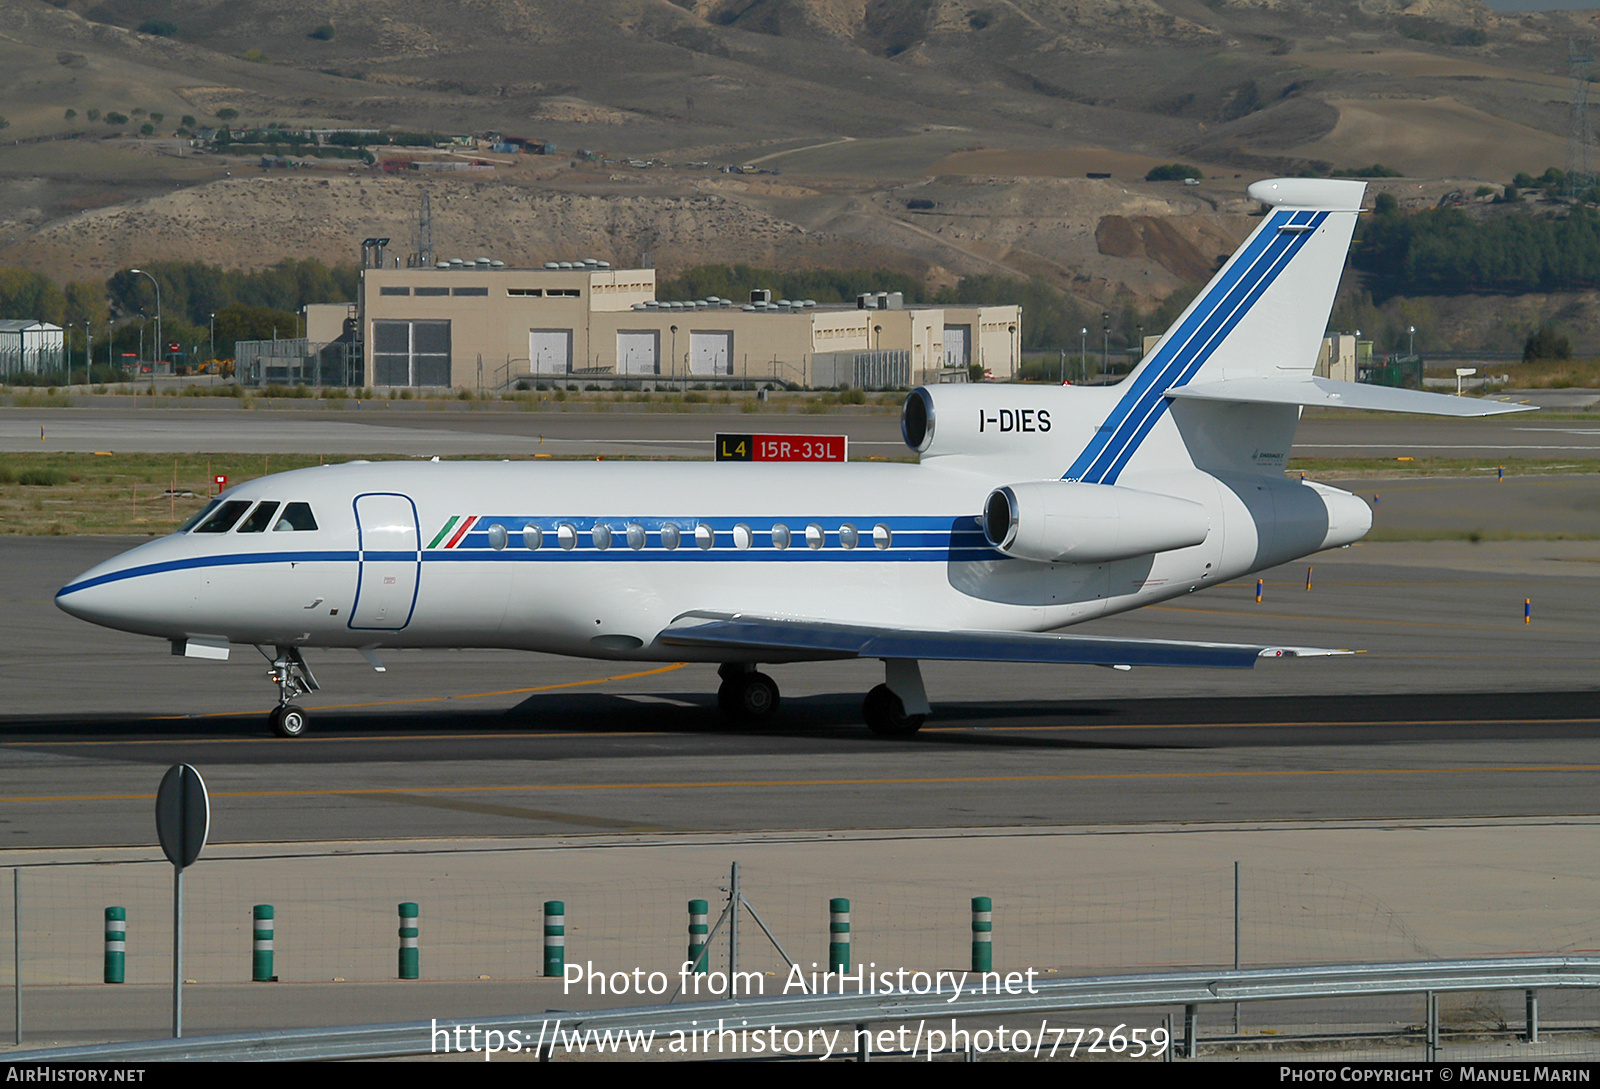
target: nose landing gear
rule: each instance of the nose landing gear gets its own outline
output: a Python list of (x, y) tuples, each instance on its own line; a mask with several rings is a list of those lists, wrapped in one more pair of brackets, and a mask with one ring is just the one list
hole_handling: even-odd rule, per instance
[(277, 646), (267, 675), (278, 685), (279, 705), (269, 715), (268, 723), (273, 733), (281, 737), (291, 738), (303, 735), (308, 727), (308, 718), (304, 710), (292, 703), (295, 698), (318, 691), (320, 687), (297, 647)]

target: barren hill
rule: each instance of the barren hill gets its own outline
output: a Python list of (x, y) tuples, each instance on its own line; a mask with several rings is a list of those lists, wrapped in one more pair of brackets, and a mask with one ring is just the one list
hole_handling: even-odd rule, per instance
[[(252, 266), (295, 255), (348, 261), (361, 237), (378, 232), (409, 244), (419, 187), (434, 192), (435, 238), (443, 253), (521, 260), (579, 255), (631, 262), (647, 251), (665, 270), (704, 260), (887, 265), (943, 281), (974, 272), (1045, 275), (1090, 299), (1154, 299), (1206, 270), (1242, 229), (1243, 185), (1260, 174), (1384, 163), (1422, 181), (1396, 190), (1412, 200), (1565, 163), (1569, 93), (1567, 35), (1594, 33), (1583, 13), (1497, 16), (1475, 0), (594, 0), (387, 0), (0, 0), (0, 106), (16, 144), (0, 148), (0, 259), (66, 275), (98, 273), (139, 260), (181, 255)], [(239, 124), (514, 133), (608, 156), (613, 163), (521, 157), (486, 180), (402, 180), (335, 162), (311, 171), (265, 173), (254, 159), (195, 155), (170, 135), (183, 117), (216, 126), (219, 113)], [(1196, 192), (1141, 182), (1150, 165), (1175, 159), (1203, 166), (1209, 181)], [(685, 167), (688, 162), (753, 163), (782, 177), (742, 178)], [(637, 172), (627, 159), (670, 163)]]

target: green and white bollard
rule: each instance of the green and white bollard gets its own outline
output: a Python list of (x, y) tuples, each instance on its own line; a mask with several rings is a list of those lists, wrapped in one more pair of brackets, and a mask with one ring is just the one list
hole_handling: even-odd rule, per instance
[(400, 940), (398, 955), (398, 979), (411, 980), (419, 979), (419, 906), (413, 902), (405, 902), (398, 905), (400, 923), (398, 932)]
[(122, 907), (113, 906), (104, 909), (105, 929), (104, 972), (104, 982), (108, 984), (122, 984), (125, 978), (126, 924), (126, 910)]
[(274, 909), (272, 905), (261, 904), (253, 906), (252, 982), (267, 982), (276, 981), (273, 971), (274, 963)]
[(565, 961), (565, 909), (563, 901), (546, 901), (544, 905), (544, 976), (548, 978), (564, 977)]
[(971, 970), (975, 972), (988, 972), (992, 970), (992, 903), (990, 897), (973, 897), (971, 901), (972, 921), (972, 937)]
[(688, 901), (689, 924), (688, 928), (689, 940), (686, 960), (693, 966), (693, 971), (698, 974), (704, 974), (709, 970), (706, 962), (709, 958), (703, 956), (709, 931), (707, 922), (709, 906), (706, 900), (697, 899)]
[(829, 971), (846, 972), (850, 967), (850, 901), (845, 898), (835, 898), (830, 900), (830, 918)]

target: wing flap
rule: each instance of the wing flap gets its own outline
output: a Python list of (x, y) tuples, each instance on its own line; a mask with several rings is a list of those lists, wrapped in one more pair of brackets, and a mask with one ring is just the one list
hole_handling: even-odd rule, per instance
[(868, 658), (1070, 664), (1110, 666), (1175, 666), (1249, 669), (1262, 657), (1328, 656), (1352, 652), (1322, 648), (1152, 640), (1024, 632), (899, 630), (810, 620), (755, 617), (742, 614), (689, 613), (679, 618), (657, 636), (662, 645), (779, 653), (809, 658)]
[(1475, 417), (1536, 410), (1536, 406), (1516, 404), (1320, 378), (1298, 379), (1245, 378), (1171, 387), (1164, 393), (1168, 398), (1294, 405), (1306, 407), (1333, 407), (1455, 417)]

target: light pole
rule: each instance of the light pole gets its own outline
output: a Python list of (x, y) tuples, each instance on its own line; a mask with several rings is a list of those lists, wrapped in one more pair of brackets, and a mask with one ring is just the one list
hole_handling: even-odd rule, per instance
[(1080, 327), (1080, 367), (1082, 371), (1082, 379), (1086, 385), (1087, 382), (1086, 341), (1087, 331), (1087, 327)]
[(1102, 316), (1103, 345), (1102, 362), (1102, 384), (1104, 384), (1108, 369), (1109, 345), (1109, 325), (1110, 315), (1106, 311)]
[(216, 360), (215, 345), (215, 313), (211, 313), (209, 323), (210, 327), (209, 340), (209, 351), (212, 363), (216, 371), (220, 374), (220, 367), (215, 367)]
[[(155, 342), (159, 353), (162, 342), (161, 337), (161, 295), (158, 281), (148, 272), (134, 267), (130, 272), (146, 276), (155, 287), (156, 295), (156, 333)], [(152, 377), (154, 377), (155, 369), (153, 365), (152, 370)]]
[(75, 323), (67, 322), (65, 326), (63, 346), (63, 359), (66, 370), (65, 385), (71, 387), (71, 359), (70, 346), (71, 332)]
[(1408, 355), (1415, 356), (1415, 326), (1408, 326), (1409, 344)]

